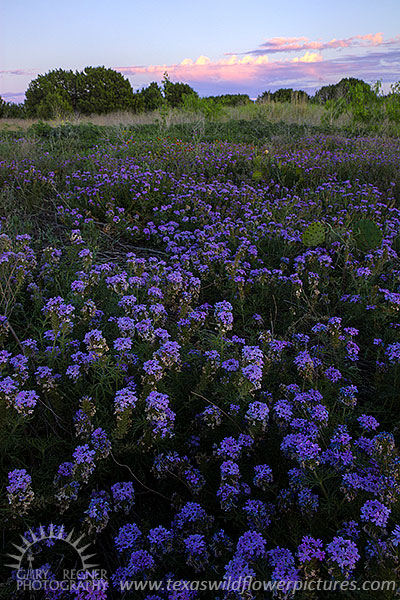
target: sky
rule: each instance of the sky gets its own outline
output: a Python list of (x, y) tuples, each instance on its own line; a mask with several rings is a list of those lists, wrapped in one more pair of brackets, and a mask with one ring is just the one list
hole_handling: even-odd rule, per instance
[(168, 72), (171, 81), (182, 81), (191, 85), (201, 96), (228, 93), (247, 93), (252, 99), (266, 90), (273, 91), (281, 87), (291, 87), (312, 93), (321, 86), (337, 82), (343, 77), (357, 77), (369, 83), (382, 80), (387, 91), (390, 84), (400, 80), (400, 0), (204, 0), (192, 2), (177, 0), (13, 0), (0, 2), (0, 96), (8, 101), (21, 102), (30, 81), (38, 75), (58, 68), (80, 70), (87, 66), (104, 66), (115, 69), (128, 78), (134, 90), (144, 87), (152, 81), (161, 82), (164, 72)]

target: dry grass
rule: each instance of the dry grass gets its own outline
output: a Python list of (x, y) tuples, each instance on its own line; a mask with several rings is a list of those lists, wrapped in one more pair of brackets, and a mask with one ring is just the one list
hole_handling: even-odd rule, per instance
[[(283, 121), (289, 123), (316, 125), (320, 124), (325, 109), (321, 106), (302, 103), (296, 104), (267, 102), (262, 104), (251, 104), (244, 106), (224, 108), (215, 120), (224, 122), (231, 120), (248, 120), (259, 118), (274, 122)], [(54, 119), (47, 122), (53, 127), (67, 122), (76, 125), (83, 123), (93, 123), (93, 125), (126, 127), (132, 125), (140, 125), (160, 123), (167, 127), (174, 124), (197, 123), (204, 122), (205, 118), (203, 114), (186, 111), (179, 109), (172, 109), (166, 112), (159, 111), (137, 114), (126, 112), (116, 112), (103, 115), (73, 116), (67, 119)], [(38, 121), (34, 119), (0, 119), (0, 129), (17, 130), (25, 130)]]
[(24, 130), (24, 131), (38, 120), (32, 119), (14, 119), (0, 118), (0, 131), (4, 131), (8, 130), (11, 131)]
[[(163, 123), (167, 127), (170, 125), (196, 122), (200, 120), (204, 122), (204, 116), (201, 114), (197, 114), (177, 109), (173, 109), (165, 113), (158, 111), (137, 114), (129, 112), (118, 112), (101, 115), (76, 115), (72, 116), (67, 119), (52, 119), (45, 122), (54, 127), (68, 123), (75, 125), (89, 123), (100, 126), (121, 127), (133, 125), (142, 125), (159, 123)], [(32, 125), (41, 121), (38, 119), (6, 119), (0, 119), (0, 130), (6, 130), (15, 131), (19, 129), (24, 130), (28, 129)]]
[[(283, 122), (289, 125), (294, 124), (298, 125), (313, 126), (321, 125), (324, 119), (329, 121), (329, 115), (324, 106), (305, 102), (281, 103), (270, 101), (262, 103), (256, 103), (235, 107), (224, 107), (211, 119), (218, 122), (260, 119), (274, 123)], [(202, 128), (207, 118), (202, 113), (179, 109), (169, 109), (137, 114), (129, 112), (118, 112), (101, 115), (73, 116), (67, 119), (55, 119), (47, 121), (52, 127), (68, 123), (75, 125), (90, 123), (95, 125), (121, 128), (138, 125), (159, 124), (164, 131), (171, 125), (184, 124), (190, 123)], [(0, 132), (7, 130), (24, 132), (33, 124), (40, 121), (37, 119), (0, 119)], [(393, 124), (384, 122), (379, 129), (379, 135), (391, 136), (400, 134), (397, 126), (395, 134)], [(329, 124), (337, 128), (345, 127), (351, 125), (351, 115), (343, 115)]]
[[(252, 104), (244, 106), (227, 108), (225, 119), (239, 119), (250, 120), (260, 118), (273, 123), (282, 122), (289, 124), (312, 126), (319, 126), (326, 117), (327, 112), (324, 106), (305, 102), (291, 103), (284, 103), (269, 101), (258, 104)], [(350, 124), (351, 120), (349, 115), (344, 115), (335, 121), (334, 125), (337, 127), (342, 127)]]

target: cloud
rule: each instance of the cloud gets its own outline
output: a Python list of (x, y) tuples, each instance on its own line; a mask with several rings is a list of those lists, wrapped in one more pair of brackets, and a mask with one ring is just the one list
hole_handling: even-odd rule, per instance
[[(214, 60), (204, 55), (200, 55), (197, 59), (185, 58), (177, 64), (163, 65), (116, 67), (117, 70), (137, 82), (139, 78), (143, 83), (151, 78), (161, 80), (163, 75), (167, 71), (171, 80), (187, 82), (201, 93), (206, 94), (241, 91), (245, 91), (253, 97), (264, 90), (279, 87), (291, 87), (313, 91), (322, 85), (336, 82), (343, 77), (353, 76), (370, 81), (382, 78), (384, 82), (399, 80), (400, 66), (400, 35), (386, 40), (381, 32), (372, 34), (357, 35), (344, 39), (333, 39), (329, 41), (310, 41), (307, 37), (273, 38), (260, 45), (258, 49), (245, 53), (227, 53), (221, 58)], [(329, 50), (328, 56), (323, 55), (325, 50)], [(345, 55), (342, 49), (348, 49)], [(274, 56), (279, 51), (281, 56)]]
[(3, 91), (0, 95), (6, 102), (19, 103), (24, 101), (25, 99), (25, 92), (7, 92), (3, 93)]
[(30, 76), (35, 75), (39, 72), (38, 71), (30, 69), (31, 70), (16, 69), (14, 70), (0, 70), (0, 75), (7, 76), (5, 75), (25, 76)]
[(296, 57), (291, 60), (295, 63), (298, 62), (310, 63), (319, 62), (323, 60), (323, 59), (322, 55), (318, 53), (314, 53), (310, 52), (307, 51), (304, 56), (300, 57)]
[[(329, 49), (352, 48), (374, 46), (380, 45), (384, 43), (383, 37), (383, 33), (379, 32), (374, 34), (358, 35), (343, 39), (334, 39), (324, 42), (319, 40), (315, 41), (311, 41), (306, 37), (278, 37), (269, 39), (263, 43), (256, 49), (248, 51), (244, 54), (257, 55), (292, 52), (304, 50), (316, 50), (320, 51)], [(393, 40), (386, 40), (386, 44), (392, 42), (396, 43), (396, 38)]]
[[(260, 68), (268, 68), (273, 70), (278, 66), (284, 64), (284, 61), (271, 61), (267, 55), (253, 56), (249, 55), (239, 56), (235, 54), (228, 57), (213, 61), (209, 58), (205, 56), (201, 56), (194, 60), (187, 58), (183, 59), (179, 64), (169, 65), (152, 65), (147, 67), (137, 66), (117, 67), (116, 70), (127, 76), (148, 74), (161, 76), (167, 71), (171, 77), (185, 81), (202, 81), (210, 79), (229, 80), (233, 81), (250, 79), (256, 75)], [(307, 52), (302, 56), (293, 58), (289, 62), (296, 63), (312, 63), (321, 61), (323, 57), (316, 53)]]
[[(343, 77), (357, 77), (369, 82), (382, 79), (385, 84), (400, 80), (400, 35), (385, 39), (383, 33), (379, 32), (339, 39), (324, 40), (310, 40), (305, 37), (275, 37), (264, 42), (255, 49), (247, 52), (225, 53), (221, 58), (213, 59), (202, 53), (199, 57), (183, 57), (177, 64), (133, 65), (113, 67), (129, 78), (134, 90), (147, 85), (152, 81), (161, 81), (167, 71), (172, 81), (181, 81), (189, 84), (202, 95), (214, 95), (222, 93), (248, 93), (252, 98), (266, 90), (272, 90), (282, 87), (291, 87), (312, 92), (323, 85), (335, 83)], [(37, 75), (37, 71), (33, 70), (14, 69), (0, 72), (3, 77), (2, 88), (15, 99), (24, 85), (24, 77), (30, 78)]]

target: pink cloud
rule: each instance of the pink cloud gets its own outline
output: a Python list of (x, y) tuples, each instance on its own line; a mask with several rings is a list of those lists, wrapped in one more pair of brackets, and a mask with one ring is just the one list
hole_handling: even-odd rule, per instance
[[(232, 91), (248, 88), (251, 95), (256, 90), (261, 91), (267, 87), (276, 85), (306, 89), (315, 88), (328, 83), (333, 83), (342, 77), (353, 76), (363, 78), (370, 81), (382, 78), (387, 81), (399, 80), (396, 69), (400, 72), (400, 36), (385, 40), (382, 33), (373, 34), (357, 35), (344, 39), (333, 39), (329, 41), (310, 41), (304, 37), (295, 37), (289, 38), (279, 37), (271, 39), (261, 45), (257, 50), (246, 53), (227, 53), (221, 58), (214, 60), (204, 55), (194, 59), (186, 57), (177, 64), (121, 67), (115, 68), (125, 75), (147, 81), (150, 77), (161, 81), (163, 74), (167, 71), (172, 80), (186, 82), (198, 89), (207, 89), (207, 93), (213, 93), (210, 88), (223, 87)], [(321, 53), (325, 50), (331, 50), (329, 58), (325, 58)], [(278, 51), (283, 55), (278, 58), (269, 55)], [(340, 51), (344, 48), (348, 49), (349, 54), (345, 55)]]
[(380, 32), (374, 34), (358, 35), (349, 38), (339, 39), (335, 38), (329, 41), (324, 42), (319, 40), (315, 41), (311, 41), (306, 37), (278, 37), (269, 39), (260, 45), (257, 49), (247, 52), (247, 54), (269, 54), (287, 52), (292, 52), (300, 50), (319, 50), (362, 47), (382, 45), (383, 41), (383, 34)]
[[(400, 77), (400, 35), (386, 39), (381, 32), (326, 41), (309, 39), (305, 37), (277, 37), (267, 40), (256, 49), (245, 53), (226, 53), (220, 58), (214, 59), (202, 54), (196, 58), (184, 57), (176, 64), (134, 65), (114, 68), (130, 79), (135, 90), (153, 81), (160, 81), (166, 71), (173, 81), (182, 81), (189, 84), (202, 95), (243, 92), (253, 97), (265, 90), (280, 87), (292, 87), (312, 92), (323, 85), (336, 82), (343, 77), (358, 77), (370, 82), (382, 79), (384, 83), (398, 81)], [(0, 72), (3, 77), (2, 85), (4, 92), (0, 92), (4, 98), (6, 92), (13, 97), (14, 82), (37, 75), (37, 71), (16, 69)], [(18, 85), (17, 95), (23, 85)]]
[[(169, 75), (175, 79), (186, 81), (205, 81), (209, 80), (242, 81), (254, 78), (260, 69), (273, 70), (283, 65), (289, 61), (270, 61), (267, 55), (254, 56), (248, 55), (242, 56), (234, 55), (230, 55), (229, 58), (224, 58), (214, 61), (205, 56), (201, 56), (195, 60), (188, 58), (183, 59), (179, 64), (171, 65), (153, 65), (146, 67), (141, 66), (121, 67), (115, 69), (125, 75), (149, 74), (161, 76), (167, 71)], [(290, 60), (293, 63), (310, 63), (322, 61), (322, 56), (317, 53), (306, 52), (303, 56), (297, 57)]]

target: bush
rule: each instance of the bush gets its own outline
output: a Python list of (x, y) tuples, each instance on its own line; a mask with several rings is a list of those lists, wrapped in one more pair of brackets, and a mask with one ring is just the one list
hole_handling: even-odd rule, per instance
[(224, 106), (243, 106), (252, 102), (247, 94), (224, 94), (217, 96), (210, 96), (206, 97), (207, 100), (212, 101), (217, 104)]
[(153, 111), (159, 109), (165, 102), (161, 87), (155, 82), (151, 82), (148, 86), (135, 94), (135, 112), (149, 111)]
[(129, 110), (133, 108), (134, 98), (133, 91), (129, 82), (123, 75), (113, 70), (102, 67), (87, 67), (81, 72), (65, 71), (61, 69), (50, 71), (44, 75), (40, 75), (29, 84), (26, 94), (25, 104), (28, 116), (49, 119), (59, 115), (66, 116), (73, 112), (88, 114), (95, 113), (99, 114), (122, 110)]
[(305, 91), (301, 90), (294, 90), (291, 88), (280, 88), (274, 92), (266, 91), (257, 97), (257, 103), (268, 102), (281, 102), (294, 103), (305, 102), (309, 100), (309, 95)]
[(390, 122), (400, 124), (400, 82), (391, 85), (390, 91), (385, 100), (385, 108), (386, 114)]
[(179, 82), (175, 83), (171, 82), (169, 78), (167, 73), (165, 73), (162, 83), (163, 87), (163, 92), (166, 103), (172, 108), (176, 108), (182, 106), (184, 102), (184, 96), (187, 95), (198, 96), (197, 92), (196, 92), (187, 84)]
[(347, 103), (351, 102), (351, 96), (353, 88), (357, 86), (361, 89), (365, 90), (367, 94), (371, 86), (361, 80), (356, 78), (342, 78), (338, 83), (325, 86), (322, 86), (315, 94), (312, 99), (313, 102), (321, 104), (325, 104), (327, 101), (331, 100), (335, 101), (343, 98)]

